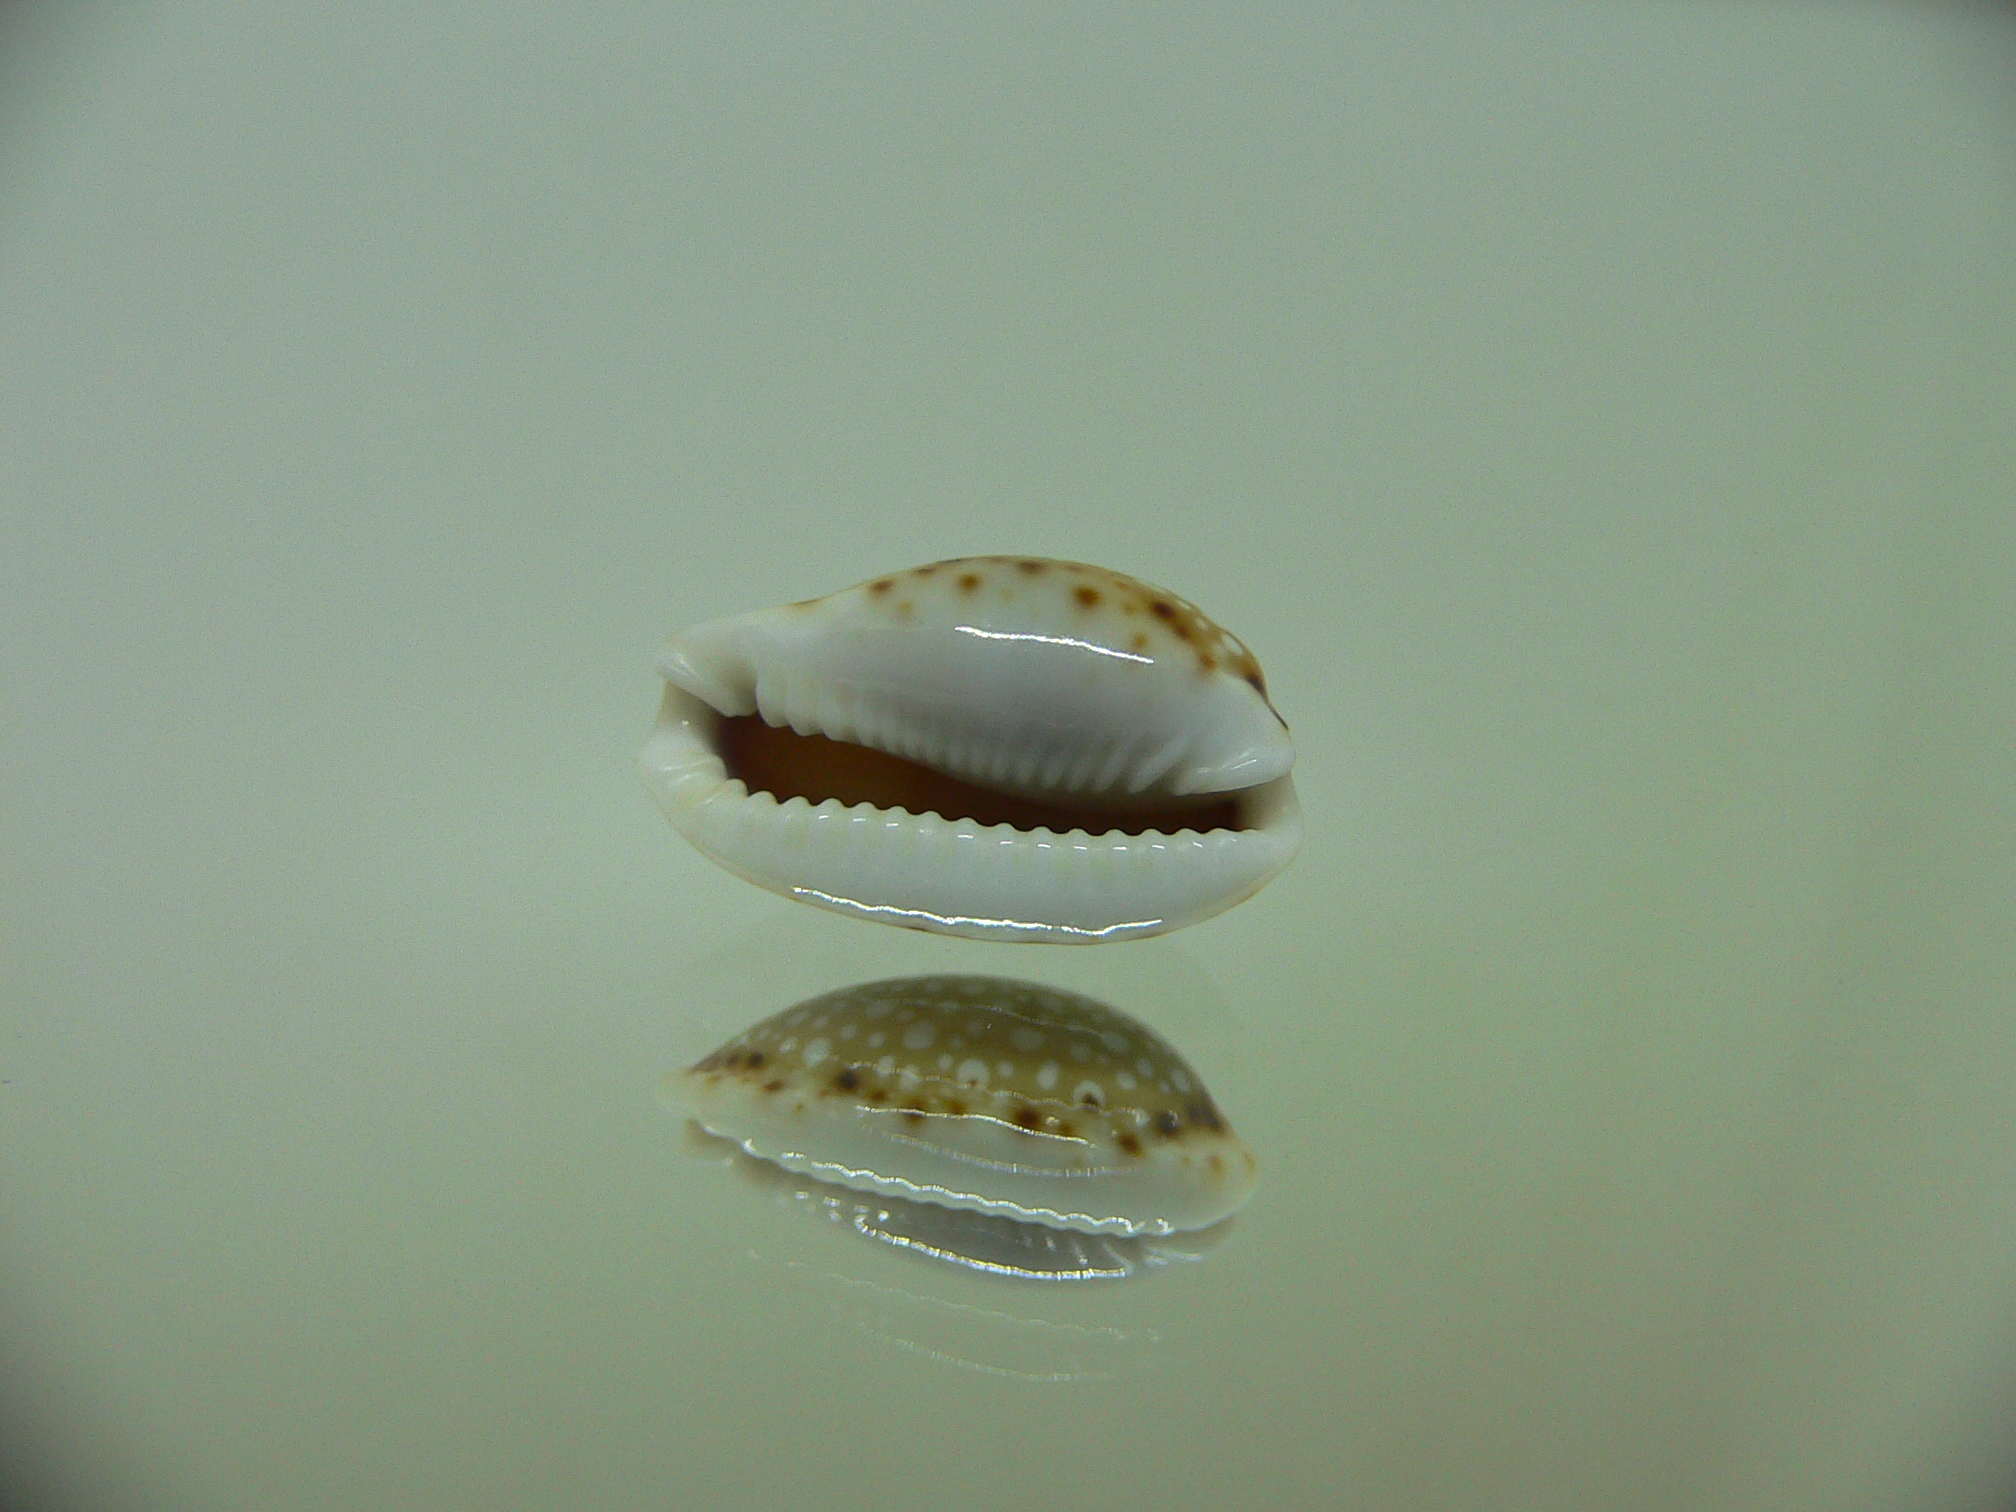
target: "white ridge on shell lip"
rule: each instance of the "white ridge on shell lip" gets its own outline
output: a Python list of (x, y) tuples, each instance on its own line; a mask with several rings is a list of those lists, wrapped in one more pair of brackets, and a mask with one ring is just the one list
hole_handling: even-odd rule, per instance
[[(972, 558), (912, 569), (817, 600), (709, 622), (675, 636), (657, 659), (667, 680), (658, 723), (639, 763), (648, 786), (674, 826), (713, 861), (769, 890), (858, 918), (983, 939), (1086, 944), (1141, 937), (1181, 927), (1240, 902), (1281, 871), (1300, 842), (1300, 815), (1291, 780), (1292, 748), (1244, 647), (1173, 595), (1102, 569), (1023, 558)], [(1069, 819), (1027, 827), (754, 790), (728, 769), (718, 737), (725, 721), (759, 714), (767, 724), (888, 752), (1008, 797), (1067, 807)], [(1186, 827), (1184, 805), (1232, 802), (1239, 827)], [(1135, 834), (1113, 826), (1129, 814), (1168, 814)]]

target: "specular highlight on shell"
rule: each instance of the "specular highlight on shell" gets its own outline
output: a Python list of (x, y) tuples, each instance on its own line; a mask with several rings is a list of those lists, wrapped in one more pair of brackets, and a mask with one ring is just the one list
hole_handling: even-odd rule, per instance
[(1135, 1280), (1209, 1259), (1225, 1243), (1230, 1225), (1158, 1235), (1093, 1234), (846, 1188), (793, 1172), (747, 1154), (738, 1144), (710, 1134), (689, 1120), (693, 1151), (723, 1165), (746, 1185), (830, 1225), (924, 1261), (995, 1277), (1052, 1284)]
[(1112, 1007), (1061, 989), (1000, 978), (943, 975), (872, 982), (821, 995), (757, 1024), (693, 1065), (681, 1078), (685, 1101), (703, 1129), (789, 1171), (855, 1191), (1088, 1234), (1161, 1235), (1210, 1227), (1233, 1213), (1250, 1195), (1257, 1165), (1195, 1072), (1161, 1037)]
[(673, 637), (657, 659), (666, 682), (658, 726), (641, 759), (646, 782), (672, 822), (700, 851), (742, 877), (790, 897), (868, 919), (981, 938), (1088, 943), (1160, 933), (1206, 917), (1249, 896), (1287, 864), (1300, 840), (1300, 817), (1290, 777), (1293, 748), (1251, 652), (1182, 598), (1107, 569), (1035, 558), (982, 557), (929, 564), (813, 600), (701, 624)]

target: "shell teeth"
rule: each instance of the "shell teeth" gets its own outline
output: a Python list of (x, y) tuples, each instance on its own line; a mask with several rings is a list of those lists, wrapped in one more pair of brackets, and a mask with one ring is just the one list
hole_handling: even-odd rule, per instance
[[(1118, 741), (1107, 751), (1094, 780), (1096, 791), (1107, 792), (1121, 785), (1122, 775), (1128, 770), (1130, 753), (1128, 743)], [(1139, 791), (1138, 785), (1129, 784), (1128, 791)]]
[(1290, 794), (1284, 794), (1281, 810), (1262, 830), (1143, 835), (992, 831), (985, 846), (971, 844), (972, 825), (827, 800), (815, 806), (799, 795), (780, 802), (768, 792), (749, 793), (740, 779), (722, 778), (710, 792), (687, 795), (653, 783), (669, 819), (704, 852), (759, 885), (854, 915), (983, 939), (1088, 942), (1162, 932), (1210, 915), (1250, 894), (1288, 863), (1300, 837), (1300, 822)]
[(960, 741), (953, 749), (955, 759), (951, 766), (952, 770), (975, 782), (984, 783), (993, 775), (990, 770), (992, 753), (978, 747), (976, 741)]
[(1129, 779), (1129, 791), (1138, 793), (1161, 780), (1180, 760), (1191, 743), (1187, 734), (1180, 734), (1137, 761)]
[(787, 726), (802, 734), (813, 732), (816, 726), (814, 714), (817, 696), (804, 675), (766, 669), (757, 676), (755, 694), (758, 714), (769, 725), (781, 727)]
[(758, 676), (755, 693), (758, 714), (767, 723), (774, 725), (788, 722), (781, 711), (778, 683), (781, 679), (766, 674)]
[(1025, 788), (1033, 786), (1043, 753), (1040, 748), (1026, 750), (1020, 753), (1011, 770), (1012, 780), (1019, 786)]
[(861, 743), (866, 719), (859, 688), (852, 683), (835, 683), (828, 688), (820, 713), (820, 726), (834, 738)]
[(876, 706), (872, 700), (864, 698), (848, 735), (843, 738), (864, 746), (926, 765), (934, 764), (929, 754), (929, 740), (920, 738), (917, 731), (906, 724), (900, 714), (893, 716)]
[[(1227, 663), (1239, 646), (1175, 595), (1115, 573), (1030, 558), (974, 558), (882, 576), (845, 593), (699, 624), (671, 638), (657, 657), (669, 687), (642, 765), (658, 802), (700, 849), (751, 881), (859, 916), (981, 938), (1103, 939), (1172, 928), (1238, 901), (1284, 864), (1299, 834), (1286, 729), (1261, 692), (1253, 665), (1199, 668), (1207, 652)], [(858, 805), (750, 796), (720, 760), (721, 720), (755, 713), (773, 727), (867, 747), (1015, 797), (1085, 808), (1146, 809), (1150, 800), (1238, 786), (1252, 791), (1232, 827), (1166, 832), (1186, 811), (1153, 821), (1160, 827), (1123, 844), (1124, 829), (1067, 814), (1024, 828), (991, 824), (985, 845), (974, 844), (973, 824)]]
[(1100, 759), (1101, 751), (1095, 747), (1081, 752), (1076, 760), (1072, 762), (1063, 790), (1075, 793), (1102, 791), (1102, 785), (1095, 776), (1095, 768)]

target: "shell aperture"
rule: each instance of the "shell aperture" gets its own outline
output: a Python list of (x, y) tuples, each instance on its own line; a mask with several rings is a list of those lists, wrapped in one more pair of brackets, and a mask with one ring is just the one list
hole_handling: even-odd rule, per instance
[(646, 781), (673, 824), (714, 861), (775, 892), (869, 918), (975, 937), (1081, 943), (1162, 932), (1213, 914), (1251, 894), (1287, 864), (1300, 840), (1300, 817), (1289, 775), (1294, 750), (1250, 651), (1181, 598), (1106, 569), (1033, 558), (966, 558), (881, 577), (826, 598), (705, 623), (674, 636), (657, 659), (667, 684), (658, 726), (641, 759)]
[(1233, 1213), (1250, 1195), (1257, 1165), (1195, 1073), (1165, 1041), (1116, 1009), (1062, 989), (991, 977), (939, 976), (872, 982), (827, 993), (762, 1021), (682, 1074), (684, 1100), (704, 1130), (782, 1168), (851, 1190), (1089, 1234), (1158, 1235), (1209, 1227)]

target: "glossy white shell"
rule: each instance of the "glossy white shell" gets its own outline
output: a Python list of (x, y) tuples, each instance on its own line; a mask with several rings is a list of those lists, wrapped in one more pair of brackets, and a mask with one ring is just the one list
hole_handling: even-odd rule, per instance
[(684, 1096), (701, 1127), (784, 1169), (856, 1191), (1090, 1234), (1159, 1235), (1210, 1227), (1241, 1207), (1253, 1188), (1255, 1158), (1222, 1117), (1197, 1075), (1168, 1043), (1117, 1010), (1067, 991), (995, 977), (909, 977), (840, 989), (768, 1018), (703, 1059), (682, 1076)]
[[(970, 558), (911, 569), (817, 600), (701, 624), (672, 638), (657, 660), (667, 684), (658, 726), (641, 759), (647, 783), (670, 820), (700, 851), (748, 880), (803, 901), (876, 920), (983, 938), (1086, 943), (1159, 933), (1213, 914), (1249, 896), (1288, 863), (1301, 837), (1288, 731), (1265, 697), (1258, 669), (1245, 647), (1175, 596), (1104, 569), (1025, 558)], [(1095, 833), (941, 818), (935, 813), (754, 793), (728, 773), (715, 741), (722, 717), (756, 714), (769, 724), (890, 752), (991, 791), (1113, 813), (1237, 793), (1243, 827)]]

